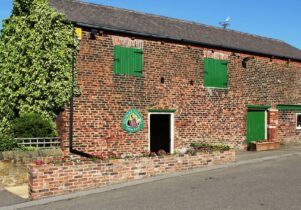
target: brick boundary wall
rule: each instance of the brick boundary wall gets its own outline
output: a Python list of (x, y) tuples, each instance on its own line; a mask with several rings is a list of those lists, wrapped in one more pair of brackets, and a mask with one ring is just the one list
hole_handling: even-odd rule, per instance
[(219, 165), (235, 161), (235, 153), (234, 149), (229, 151), (219, 152), (200, 152), (195, 155), (173, 155), (157, 157), (144, 157), (128, 159), (120, 159), (99, 161), (95, 162), (91, 161), (73, 162), (66, 162), (58, 165), (52, 164), (39, 165), (31, 164), (29, 167), (29, 197), (33, 200), (75, 192), (81, 190), (88, 189), (135, 180), (159, 175), (208, 166)]

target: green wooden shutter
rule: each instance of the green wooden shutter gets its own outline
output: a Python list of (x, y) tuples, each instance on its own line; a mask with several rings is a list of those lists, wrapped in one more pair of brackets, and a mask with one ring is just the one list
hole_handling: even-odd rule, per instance
[(206, 58), (204, 61), (204, 75), (205, 87), (209, 87), (212, 86), (212, 71), (211, 73), (212, 65), (212, 59), (210, 59)]
[(134, 63), (133, 74), (139, 76), (143, 75), (142, 74), (143, 66), (143, 53), (142, 49), (134, 49), (134, 60), (133, 58)]
[(223, 60), (219, 60), (219, 70), (218, 68), (219, 75), (218, 84), (219, 86), (217, 87), (227, 88), (228, 86), (228, 61)]
[(130, 48), (118, 46), (114, 46), (114, 73), (117, 74), (122, 74), (140, 76), (142, 75), (143, 65), (143, 54), (142, 49)]
[(122, 67), (121, 58), (121, 48), (119, 46), (115, 46), (114, 49), (114, 72), (115, 74), (119, 74), (123, 72), (121, 72)]
[(204, 61), (204, 75), (205, 87), (212, 87), (227, 88), (228, 86), (228, 61), (224, 60), (220, 60), (208, 58), (207, 57)]
[(247, 143), (249, 143), (252, 141), (266, 140), (265, 139), (265, 132), (266, 134), (265, 127), (265, 111), (261, 110), (249, 110), (247, 114)]

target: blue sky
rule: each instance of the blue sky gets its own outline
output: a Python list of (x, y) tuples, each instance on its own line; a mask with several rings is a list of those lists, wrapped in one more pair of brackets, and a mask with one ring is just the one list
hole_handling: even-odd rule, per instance
[[(243, 0), (162, 0), (84, 0), (84, 1), (124, 8), (171, 17), (198, 22), (214, 26), (218, 26), (218, 23), (230, 15), (231, 19), (231, 29), (282, 40), (300, 49), (301, 49), (301, 11), (300, 13), (301, 4), (301, 0), (251, 0), (249, 1)], [(11, 12), (12, 4), (12, 0), (1, 0), (0, 7), (0, 21), (9, 16)]]

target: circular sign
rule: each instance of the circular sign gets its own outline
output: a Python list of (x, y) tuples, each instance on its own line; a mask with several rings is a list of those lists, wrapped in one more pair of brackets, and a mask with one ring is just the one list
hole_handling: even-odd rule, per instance
[(127, 131), (132, 133), (136, 132), (140, 130), (144, 127), (144, 123), (142, 115), (139, 111), (135, 109), (132, 109), (128, 111), (123, 118), (122, 123), (122, 128)]

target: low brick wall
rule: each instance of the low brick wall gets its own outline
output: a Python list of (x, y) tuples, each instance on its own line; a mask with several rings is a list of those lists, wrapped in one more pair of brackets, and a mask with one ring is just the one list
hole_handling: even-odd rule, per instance
[(86, 189), (135, 180), (158, 175), (180, 171), (202, 167), (223, 164), (235, 161), (235, 151), (218, 152), (200, 152), (193, 156), (189, 155), (179, 156), (181, 155), (173, 155), (157, 157), (145, 157), (129, 159), (124, 159), (108, 160), (95, 162), (91, 161), (77, 162), (67, 162), (57, 165), (53, 164), (41, 165), (37, 165), (31, 164), (29, 167), (29, 189), (30, 198), (34, 200), (73, 192)]
[(7, 187), (20, 185), (28, 183), (28, 165), (32, 163), (33, 161), (37, 160), (41, 160), (46, 162), (50, 159), (63, 157), (63, 153), (62, 153), (61, 149), (44, 149), (40, 150), (23, 152), (25, 151), (14, 151), (0, 152), (0, 187)]

